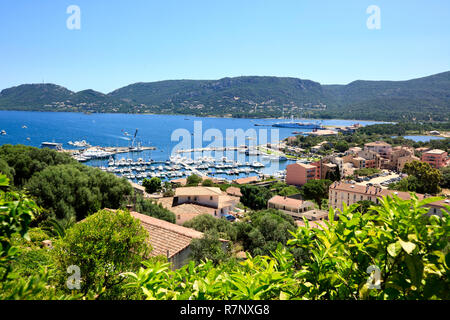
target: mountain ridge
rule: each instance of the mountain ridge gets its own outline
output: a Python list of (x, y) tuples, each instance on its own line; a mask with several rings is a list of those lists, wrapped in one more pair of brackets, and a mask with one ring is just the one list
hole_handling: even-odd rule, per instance
[(310, 80), (291, 77), (253, 76), (227, 77), (215, 80), (166, 80), (151, 82), (137, 82), (114, 90), (106, 94), (92, 89), (87, 89), (75, 92), (56, 84), (24, 84), (4, 89), (0, 93), (0, 110), (61, 111), (90, 112), (164, 113), (245, 117), (276, 117), (292, 114), (296, 116), (311, 117), (365, 118), (369, 120), (437, 120), (436, 115), (448, 120), (450, 112), (450, 71), (414, 79), (398, 81), (382, 80), (356, 80), (346, 84), (323, 84)]

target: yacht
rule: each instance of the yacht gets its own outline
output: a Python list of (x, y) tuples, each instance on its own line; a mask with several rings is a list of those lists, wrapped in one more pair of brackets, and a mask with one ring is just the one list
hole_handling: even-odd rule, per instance
[(1, 130), (0, 133), (2, 135), (6, 135), (6, 131), (5, 130)]
[(251, 166), (255, 168), (260, 167), (265, 167), (264, 164), (260, 163), (261, 162), (254, 161)]

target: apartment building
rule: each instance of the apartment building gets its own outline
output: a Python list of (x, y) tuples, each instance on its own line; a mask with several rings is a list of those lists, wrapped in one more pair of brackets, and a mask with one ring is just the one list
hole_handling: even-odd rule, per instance
[[(383, 189), (379, 187), (361, 185), (343, 182), (334, 182), (329, 189), (329, 206), (335, 209), (343, 210), (343, 202), (348, 206), (364, 200), (371, 201), (378, 204), (383, 196), (396, 196), (404, 200), (408, 200), (411, 196), (409, 192), (405, 192), (392, 190)], [(443, 205), (448, 203), (449, 200), (442, 200), (431, 203), (426, 206), (430, 208), (429, 214), (433, 214), (442, 215), (442, 210), (446, 210)], [(419, 199), (423, 199), (425, 196), (421, 194), (416, 194)]]
[(391, 145), (383, 141), (375, 141), (377, 142), (366, 143), (364, 146), (364, 150), (368, 151), (372, 151), (378, 154), (382, 157), (388, 159), (392, 149)]
[(290, 185), (301, 186), (307, 183), (309, 180), (320, 179), (320, 170), (316, 165), (299, 163), (295, 163), (287, 166), (286, 169), (286, 183)]
[(428, 163), (434, 168), (438, 169), (447, 165), (448, 157), (448, 153), (442, 150), (437, 149), (433, 149), (422, 153), (422, 158), (420, 159), (424, 162)]
[(388, 166), (387, 166), (389, 169), (396, 170), (399, 172), (402, 171), (405, 164), (416, 160), (420, 162), (420, 159), (414, 155), (414, 148), (402, 146), (398, 146), (393, 148), (390, 154)]

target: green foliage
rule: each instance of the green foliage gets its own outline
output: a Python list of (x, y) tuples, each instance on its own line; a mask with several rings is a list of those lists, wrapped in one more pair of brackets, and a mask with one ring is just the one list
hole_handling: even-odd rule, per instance
[[(11, 270), (9, 262), (15, 258), (18, 252), (18, 248), (11, 243), (11, 238), (14, 234), (18, 234), (25, 239), (29, 239), (28, 230), (31, 221), (39, 209), (37, 205), (23, 194), (15, 192), (7, 192), (0, 190), (0, 276), (6, 277)], [(0, 186), (7, 187), (10, 181), (4, 175), (0, 175)]]
[(25, 187), (37, 199), (37, 203), (50, 211), (50, 213), (58, 219), (68, 219), (75, 217), (78, 221), (91, 214), (103, 208), (119, 208), (125, 196), (132, 194), (132, 188), (128, 182), (111, 174), (90, 167), (78, 165), (59, 165), (46, 168), (32, 176)]
[(13, 168), (9, 167), (8, 163), (4, 160), (1, 157), (0, 160), (0, 174), (4, 174), (9, 181), (13, 181), (14, 179), (14, 174), (15, 172)]
[(301, 191), (294, 186), (287, 186), (280, 190), (280, 192), (278, 194), (281, 196), (289, 196), (297, 194)]
[(185, 222), (183, 226), (194, 229), (201, 232), (205, 233), (208, 231), (212, 231), (218, 234), (219, 237), (226, 240), (230, 240), (235, 241), (237, 233), (231, 222), (223, 218), (221, 219), (216, 218), (211, 215), (207, 214), (203, 214), (197, 216), (192, 219)]
[(56, 242), (54, 250), (55, 256), (55, 262), (59, 287), (63, 290), (68, 275), (66, 271), (69, 266), (74, 265), (79, 266), (81, 273), (81, 292), (86, 294), (90, 291), (101, 292), (102, 297), (112, 299), (123, 298), (124, 293), (119, 285), (125, 280), (120, 274), (127, 271), (133, 271), (139, 266), (143, 258), (149, 254), (150, 248), (147, 242), (148, 233), (141, 225), (139, 221), (131, 216), (129, 212), (118, 210), (114, 212), (107, 210), (101, 210), (78, 223), (67, 231), (66, 235), (63, 239)]
[[(322, 85), (314, 81), (283, 77), (268, 77), (246, 76), (213, 80), (175, 80), (146, 83), (140, 82), (120, 88), (106, 95), (89, 89), (78, 92), (73, 92), (63, 87), (52, 84), (27, 84), (5, 89), (0, 97), (0, 108), (12, 110), (122, 112), (193, 114), (200, 116), (211, 115), (226, 115), (230, 114), (234, 117), (280, 117), (283, 113), (283, 105), (294, 103), (291, 109), (294, 114), (301, 112), (304, 117), (329, 119), (334, 118), (383, 120), (387, 121), (400, 120), (432, 120), (436, 116), (447, 115), (449, 106), (448, 98), (450, 83), (450, 71), (430, 76), (406, 81), (354, 81), (346, 85)], [(274, 101), (271, 105), (254, 109), (255, 103), (261, 106), (269, 100)], [(313, 106), (323, 102), (328, 107), (317, 110)], [(200, 104), (205, 107), (195, 109)], [(241, 97), (237, 101), (234, 97)], [(65, 102), (64, 106), (58, 102)]]
[(246, 206), (254, 210), (259, 210), (267, 208), (267, 202), (273, 195), (269, 190), (263, 187), (254, 186), (248, 185), (243, 185), (241, 188), (242, 198), (241, 196), (240, 201)]
[(375, 168), (364, 168), (360, 169), (354, 170), (354, 174), (360, 176), (369, 176), (374, 174), (382, 172), (380, 171), (382, 170)]
[(53, 166), (61, 164), (70, 164), (74, 165), (78, 164), (76, 160), (72, 159), (68, 154), (58, 152), (46, 148), (42, 149), (21, 145), (2, 145), (0, 148), (0, 157), (10, 168), (11, 172), (14, 176), (14, 185), (18, 187), (22, 186), (35, 174), (50, 166)]
[(331, 180), (323, 179), (320, 179), (316, 180), (309, 180), (306, 184), (302, 186), (300, 192), (304, 198), (309, 200), (313, 200), (320, 206), (322, 202), (322, 199), (328, 198), (328, 189), (332, 182)]
[(186, 186), (198, 186), (201, 181), (202, 183), (202, 179), (199, 175), (193, 174), (187, 178), (187, 181)]
[(190, 246), (191, 250), (191, 254), (190, 258), (196, 262), (199, 263), (206, 260), (211, 260), (215, 264), (222, 262), (229, 258), (230, 252), (225, 248), (223, 244), (220, 240), (220, 236), (215, 230), (209, 230), (205, 232), (203, 237), (199, 239), (192, 239)]
[(143, 186), (145, 187), (146, 192), (151, 194), (156, 192), (160, 191), (162, 187), (160, 178), (156, 177), (154, 177), (150, 179), (147, 178), (143, 180), (142, 185)]
[(445, 188), (450, 189), (450, 166), (445, 167), (441, 168), (440, 169), (442, 175), (442, 178), (440, 186), (443, 188)]
[(160, 204), (155, 203), (154, 200), (146, 199), (139, 195), (136, 195), (135, 210), (140, 213), (146, 215), (167, 221), (172, 223), (176, 223), (176, 218), (174, 213), (165, 208)]
[(403, 171), (405, 173), (416, 178), (414, 188), (416, 192), (421, 193), (426, 193), (437, 194), (440, 190), (439, 185), (442, 179), (442, 173), (437, 169), (432, 168), (429, 164), (424, 162), (418, 161), (414, 161), (405, 164)]
[(252, 255), (268, 255), (272, 251), (276, 249), (279, 244), (285, 245), (288, 239), (291, 237), (288, 230), (292, 231), (295, 230), (295, 222), (291, 216), (275, 209), (265, 209), (267, 210), (253, 212), (249, 213), (250, 222), (236, 222), (232, 224), (237, 231), (236, 241), (241, 243), (245, 251), (249, 251)]
[[(169, 270), (169, 264), (145, 262), (138, 273), (126, 273), (130, 280), (127, 287), (140, 288), (147, 299), (209, 300), (256, 299), (272, 299), (276, 300), (291, 299), (331, 300), (388, 299), (449, 299), (448, 264), (449, 260), (448, 235), (449, 228), (448, 213), (444, 213), (442, 217), (434, 216), (430, 217), (426, 216), (428, 210), (424, 205), (436, 199), (402, 201), (398, 198), (385, 198), (366, 215), (356, 211), (357, 206), (345, 207), (339, 216), (339, 220), (334, 219), (334, 212), (330, 210), (330, 218), (325, 229), (302, 227), (293, 232), (288, 244), (304, 250), (307, 254), (301, 266), (296, 269), (294, 257), (287, 248), (279, 246), (268, 256), (247, 256), (246, 260), (239, 264), (230, 264), (222, 263), (215, 265), (210, 259), (197, 265), (193, 262), (177, 270)], [(379, 289), (368, 287), (373, 280), (367, 270), (372, 268), (380, 270)]]
[(215, 186), (214, 185), (213, 181), (210, 179), (206, 179), (202, 182), (202, 186), (211, 187)]

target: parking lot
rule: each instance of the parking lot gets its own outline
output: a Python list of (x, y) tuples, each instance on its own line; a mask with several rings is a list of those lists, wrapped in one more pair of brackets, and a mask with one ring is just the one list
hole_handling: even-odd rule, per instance
[(357, 180), (358, 184), (365, 185), (378, 185), (382, 187), (383, 188), (387, 188), (390, 183), (398, 182), (402, 179), (400, 175), (400, 174), (392, 172), (383, 169), (383, 172), (377, 175), (379, 176), (367, 177), (363, 178), (363, 181), (358, 181)]

